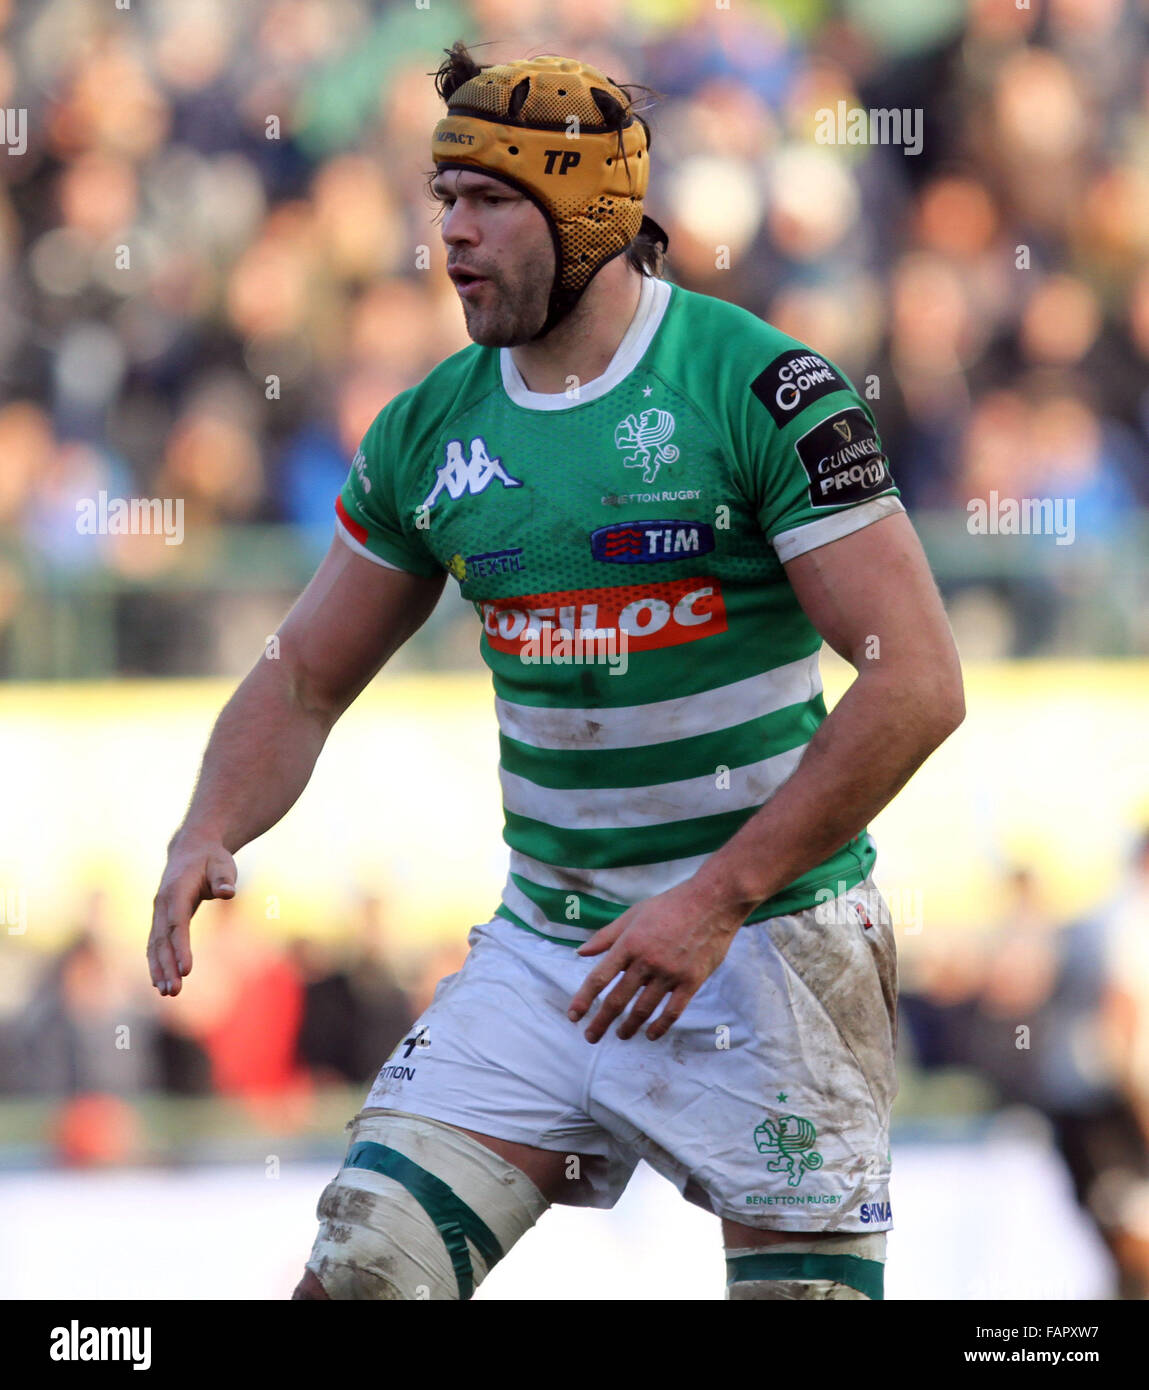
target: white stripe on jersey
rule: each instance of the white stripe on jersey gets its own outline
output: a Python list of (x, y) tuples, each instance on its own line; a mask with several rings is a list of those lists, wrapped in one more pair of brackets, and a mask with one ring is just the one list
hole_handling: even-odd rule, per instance
[(559, 828), (621, 830), (640, 826), (664, 824), (760, 806), (791, 776), (806, 749), (806, 743), (769, 758), (727, 771), (728, 786), (721, 786), (718, 770), (691, 778), (643, 787), (560, 789), (547, 788), (499, 767), (505, 810)]
[(823, 690), (817, 653), (748, 678), (696, 694), (620, 708), (562, 708), (524, 705), (496, 698), (496, 711), (500, 730), (509, 737), (536, 748), (592, 751), (649, 746), (721, 731), (750, 720), (810, 700)]
[(711, 855), (704, 854), (647, 864), (610, 868), (593, 869), (550, 865), (512, 849), (509, 860), (510, 872), (532, 883), (565, 892), (580, 893), (614, 903), (629, 904), (639, 902), (685, 882), (695, 874)]

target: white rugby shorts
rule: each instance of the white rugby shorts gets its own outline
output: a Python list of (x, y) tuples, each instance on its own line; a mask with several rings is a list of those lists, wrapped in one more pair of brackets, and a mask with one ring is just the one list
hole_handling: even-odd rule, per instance
[(471, 929), (463, 968), (440, 982), (429, 1007), (381, 1069), (364, 1107), (407, 1112), (511, 1141), (577, 1156), (564, 1204), (612, 1207), (643, 1158), (690, 1200), (733, 1222), (785, 1232), (891, 1230), (889, 1116), (895, 1094), (896, 952), (890, 912), (871, 878), (814, 908), (741, 927), (723, 961), (667, 1033), (653, 1043), (641, 1032), (624, 1042), (617, 1037), (618, 1019), (598, 1044), (588, 1044), (583, 1034), (597, 1004), (578, 1025), (566, 1017), (571, 998), (596, 961), (499, 918)]

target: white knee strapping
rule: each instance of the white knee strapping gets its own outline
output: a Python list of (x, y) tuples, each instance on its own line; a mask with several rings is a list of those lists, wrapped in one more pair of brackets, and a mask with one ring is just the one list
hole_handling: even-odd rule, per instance
[(883, 1271), (886, 1249), (885, 1232), (812, 1238), (799, 1232), (784, 1240), (757, 1247), (741, 1247), (727, 1250), (727, 1299), (731, 1301), (756, 1300), (801, 1300), (810, 1299), (861, 1300), (883, 1298)]
[(536, 1222), (549, 1203), (525, 1174), (475, 1140), (442, 1123), (392, 1110), (367, 1110), (355, 1119), (345, 1164), (320, 1197), (317, 1212), (321, 1226), (307, 1264), (332, 1299), (455, 1300), (468, 1298), (498, 1259)]

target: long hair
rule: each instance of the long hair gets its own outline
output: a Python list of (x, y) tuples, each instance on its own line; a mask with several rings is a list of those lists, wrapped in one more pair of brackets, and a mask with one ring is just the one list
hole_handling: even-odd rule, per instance
[[(450, 48), (444, 50), (445, 57), (436, 71), (427, 75), (434, 77), (435, 90), (445, 103), (463, 84), (494, 64), (478, 64), (463, 40), (457, 40)], [(660, 277), (663, 267), (663, 251), (660, 243), (641, 230), (628, 245), (623, 253), (631, 267), (645, 275)], [(648, 123), (634, 106), (636, 92), (646, 94), (648, 107), (663, 99), (663, 94), (641, 83), (613, 83), (628, 96), (630, 112), (645, 131), (648, 152), (652, 143), (652, 132)], [(629, 112), (615, 101), (607, 99), (598, 103), (608, 123), (614, 120), (620, 129)], [(427, 179), (428, 190), (437, 175), (433, 169)]]

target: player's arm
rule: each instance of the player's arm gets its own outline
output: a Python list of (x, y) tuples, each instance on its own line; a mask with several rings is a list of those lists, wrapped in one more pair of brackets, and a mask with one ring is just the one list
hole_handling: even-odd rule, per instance
[(858, 670), (857, 679), (816, 731), (793, 775), (755, 815), (684, 884), (634, 906), (578, 949), (581, 955), (601, 955), (571, 1002), (570, 1018), (579, 1020), (602, 989), (621, 971), (625, 972), (596, 1012), (585, 1034), (590, 1042), (601, 1039), (615, 1018), (636, 1000), (617, 1030), (620, 1038), (631, 1037), (670, 995), (646, 1035), (659, 1038), (677, 1019), (693, 995), (724, 958), (735, 933), (755, 908), (852, 839), (893, 797), (925, 759), (964, 719), (964, 697), (959, 663), (948, 622), (917, 536), (905, 513), (896, 513), (787, 562), (786, 573), (804, 610), (823, 638)]
[(191, 967), (190, 918), (202, 900), (234, 896), (236, 875), (233, 853), (277, 823), (301, 795), (332, 726), (395, 651), (423, 624), (440, 596), (446, 576), (425, 577), (371, 562), (336, 537), (325, 559), (279, 629), (278, 657), (259, 659), (219, 715), (207, 747), (189, 811), (169, 844), (168, 861), (156, 898), (147, 953), (153, 984), (164, 994), (178, 994)]
[(857, 678), (814, 735), (793, 775), (726, 845), (707, 860), (694, 880), (700, 890), (744, 916), (855, 837), (904, 785), (923, 762), (963, 721), (965, 710), (961, 670), (950, 627), (919, 540), (906, 513), (897, 513), (829, 544), (797, 556), (784, 567), (801, 606), (824, 640), (857, 669)]

